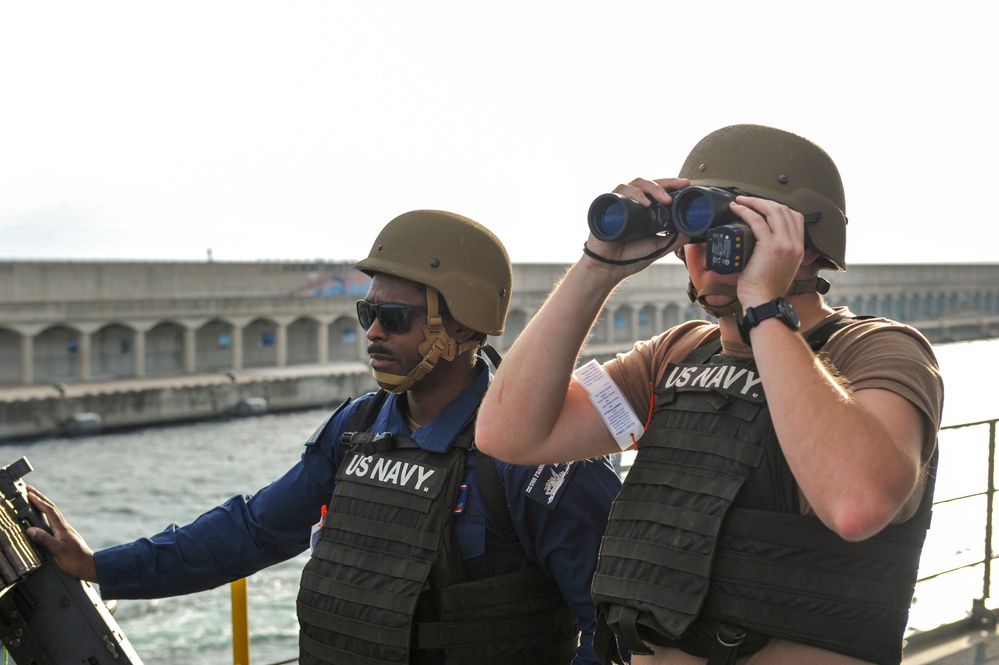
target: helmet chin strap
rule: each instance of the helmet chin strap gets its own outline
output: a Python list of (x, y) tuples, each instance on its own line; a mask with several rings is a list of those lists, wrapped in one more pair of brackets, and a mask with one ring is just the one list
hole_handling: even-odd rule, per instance
[[(697, 291), (692, 282), (688, 282), (687, 294), (691, 302), (696, 302), (710, 315), (719, 319), (725, 316), (742, 313), (742, 308), (737, 297), (737, 288), (733, 285), (716, 284), (707, 286)], [(714, 306), (709, 304), (706, 298), (713, 295), (722, 295), (734, 298), (731, 302), (722, 306)]]
[(440, 359), (450, 361), (466, 351), (476, 349), (480, 344), (479, 340), (473, 339), (460, 344), (448, 335), (443, 324), (443, 319), (438, 310), (438, 291), (427, 285), (427, 323), (423, 326), (424, 340), (418, 347), (423, 359), (406, 375), (399, 375), (371, 370), (376, 382), (386, 385), (386, 391), (396, 394), (404, 393), (431, 371)]
[[(709, 314), (719, 319), (725, 316), (731, 315), (742, 316), (743, 309), (738, 299), (736, 286), (719, 284), (707, 286), (699, 290), (695, 289), (692, 282), (688, 282), (688, 296), (691, 302), (696, 302)], [(797, 280), (793, 282), (786, 295), (793, 295), (805, 293), (815, 293), (824, 294), (828, 292), (831, 284), (821, 276), (805, 280)], [(706, 301), (706, 297), (712, 295), (724, 295), (733, 298), (732, 302), (722, 306), (713, 306)]]

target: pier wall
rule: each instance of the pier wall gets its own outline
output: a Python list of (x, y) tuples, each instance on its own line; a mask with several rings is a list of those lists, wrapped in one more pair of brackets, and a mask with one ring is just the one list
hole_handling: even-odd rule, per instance
[[(50, 434), (75, 429), (107, 429), (181, 420), (221, 417), (236, 413), (311, 407), (334, 403), (374, 387), (366, 367), (366, 339), (356, 319), (354, 302), (363, 297), (370, 280), (346, 262), (0, 262), (0, 439)], [(822, 273), (832, 284), (826, 302), (850, 307), (854, 314), (884, 316), (914, 325), (935, 343), (999, 337), (999, 264), (852, 265), (845, 273)], [(686, 268), (677, 261), (665, 260), (631, 277), (617, 289), (592, 331), (583, 357), (604, 359), (685, 320), (709, 318), (699, 306), (688, 301)], [(489, 341), (503, 354), (513, 343), (568, 267), (560, 264), (515, 264), (513, 290), (505, 334)]]
[[(0, 262), (0, 385), (72, 384), (128, 378), (194, 375), (218, 372), (317, 365), (345, 361), (364, 362), (366, 355), (364, 332), (357, 323), (354, 304), (365, 293), (370, 279), (345, 263), (260, 262), (249, 263)], [(937, 342), (994, 336), (999, 320), (999, 263), (987, 264), (855, 265), (844, 273), (822, 273), (833, 284), (825, 299), (832, 305), (847, 305), (855, 314), (884, 316), (915, 325)], [(621, 349), (686, 320), (708, 317), (700, 307), (688, 301), (686, 268), (677, 261), (663, 261), (628, 279), (616, 290), (590, 336), (591, 345)], [(515, 264), (513, 290), (505, 334), (491, 341), (502, 352), (514, 342), (567, 267), (559, 264)]]
[(350, 367), (340, 366), (300, 373), (233, 375), (206, 375), (180, 380), (134, 380), (109, 382), (51, 389), (9, 389), (0, 391), (0, 442), (43, 436), (64, 435), (83, 435), (142, 426), (221, 418), (253, 416), (266, 413), (337, 405), (346, 399), (377, 388), (368, 368), (359, 363)]

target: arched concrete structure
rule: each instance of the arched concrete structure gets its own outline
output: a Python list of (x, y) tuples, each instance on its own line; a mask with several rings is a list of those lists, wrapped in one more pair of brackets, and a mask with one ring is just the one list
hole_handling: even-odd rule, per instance
[(319, 349), (318, 344), (320, 323), (315, 319), (305, 315), (294, 320), (287, 328), (287, 365), (296, 365), (317, 364), (319, 360)]
[(364, 333), (356, 319), (356, 309), (349, 314), (343, 314), (339, 316), (329, 325), (328, 346), (328, 357), (330, 362), (343, 361), (355, 361), (365, 356), (367, 346)]
[(145, 334), (144, 373), (149, 376), (181, 374), (185, 371), (185, 348), (186, 328), (176, 321), (164, 321), (156, 324)]
[[(0, 262), (0, 385), (67, 383), (129, 377), (235, 372), (246, 369), (365, 360), (366, 339), (356, 320), (354, 301), (364, 293), (369, 279), (342, 263), (94, 263)], [(936, 341), (999, 335), (999, 264), (859, 265), (843, 273), (822, 273), (833, 285), (826, 298), (833, 305), (846, 305), (857, 314), (886, 316), (911, 323)], [(686, 320), (709, 318), (698, 305), (689, 302), (684, 266), (668, 259), (630, 278), (616, 291), (593, 331), (585, 353), (607, 356)], [(489, 341), (501, 351), (507, 350), (545, 300), (555, 282), (564, 274), (565, 266), (554, 264), (517, 264), (506, 335)]]

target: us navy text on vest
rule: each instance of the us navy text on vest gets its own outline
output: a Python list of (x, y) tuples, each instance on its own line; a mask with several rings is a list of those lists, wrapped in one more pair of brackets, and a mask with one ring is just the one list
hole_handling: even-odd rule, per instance
[(753, 370), (736, 365), (692, 365), (672, 365), (662, 387), (688, 391), (719, 391), (737, 398), (758, 402), (766, 401), (762, 386), (762, 378)]
[(445, 470), (439, 467), (394, 458), (383, 454), (364, 455), (352, 452), (344, 469), (345, 475), (359, 482), (377, 486), (389, 487), (403, 490), (419, 496), (436, 497), (444, 485)]

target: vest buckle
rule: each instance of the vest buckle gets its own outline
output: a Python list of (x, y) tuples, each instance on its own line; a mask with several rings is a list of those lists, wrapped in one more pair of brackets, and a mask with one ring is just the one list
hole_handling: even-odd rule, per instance
[(710, 650), (707, 665), (734, 665), (738, 654), (738, 649), (747, 635), (747, 630), (720, 622), (716, 633), (715, 640)]

